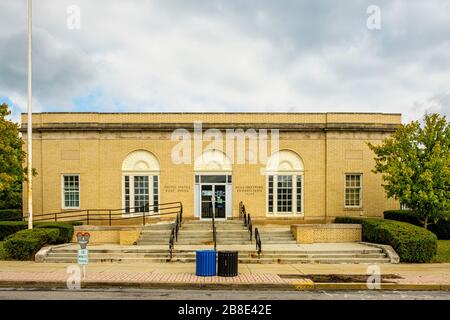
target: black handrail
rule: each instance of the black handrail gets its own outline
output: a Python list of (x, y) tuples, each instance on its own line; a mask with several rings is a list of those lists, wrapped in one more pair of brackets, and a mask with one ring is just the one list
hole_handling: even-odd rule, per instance
[(173, 226), (170, 234), (169, 241), (169, 250), (170, 260), (172, 260), (173, 255), (173, 251), (175, 239), (175, 226)]
[(242, 221), (243, 215), (243, 203), (241, 200), (239, 203), (239, 219), (241, 219)]
[(262, 250), (262, 245), (260, 235), (258, 228), (255, 228), (255, 238), (256, 246), (256, 250), (258, 254), (258, 258), (259, 258)]
[(179, 215), (180, 219), (180, 223), (181, 225), (183, 214), (183, 208), (181, 204), (181, 206)]
[[(59, 221), (63, 222), (78, 221), (86, 222), (88, 224), (92, 221), (108, 221), (111, 226), (113, 221), (135, 219), (142, 217), (142, 224), (145, 225), (147, 217), (157, 217), (165, 215), (178, 214), (180, 215), (180, 220), (181, 222), (183, 206), (181, 202), (170, 202), (156, 205), (149, 205), (147, 204), (143, 206), (131, 208), (109, 209), (93, 209), (73, 210), (37, 215), (33, 216), (33, 222), (44, 221)], [(22, 221), (27, 221), (28, 216), (24, 216)], [(131, 210), (132, 208), (134, 212), (126, 212)], [(126, 215), (131, 214), (128, 216), (123, 216)]]
[(252, 229), (253, 229), (251, 220), (250, 213), (247, 214), (245, 206), (241, 200), (239, 203), (239, 218), (242, 220), (245, 227), (249, 232), (249, 236), (251, 242), (252, 239)]
[(182, 224), (180, 214), (177, 214), (175, 222), (175, 238), (176, 242), (178, 239), (178, 235), (179, 229), (181, 226), (181, 222)]
[(180, 212), (181, 213), (177, 214), (174, 224), (172, 228), (171, 233), (169, 239), (169, 248), (170, 260), (172, 259), (173, 255), (173, 251), (175, 242), (177, 242), (178, 238), (178, 233), (182, 223), (182, 213)]
[(215, 210), (213, 210), (212, 215), (212, 231), (213, 235), (214, 249), (216, 252), (217, 242), (216, 228), (215, 223)]
[(249, 232), (250, 240), (251, 242), (252, 238), (252, 223), (250, 215), (250, 212), (247, 216), (247, 228)]

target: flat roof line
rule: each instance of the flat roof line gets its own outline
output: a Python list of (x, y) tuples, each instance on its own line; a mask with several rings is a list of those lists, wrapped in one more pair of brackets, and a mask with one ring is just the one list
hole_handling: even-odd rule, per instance
[[(373, 112), (36, 112), (35, 114), (98, 114), (102, 115), (117, 114), (123, 115), (126, 114), (147, 114), (151, 115), (153, 114), (157, 115), (168, 114), (194, 114), (198, 115), (203, 114), (215, 115), (252, 114), (258, 114), (262, 115), (267, 114), (306, 115), (310, 115), (343, 114), (351, 114), (374, 115), (403, 115), (400, 113), (395, 113)], [(25, 112), (20, 113), (23, 115), (28, 114)]]

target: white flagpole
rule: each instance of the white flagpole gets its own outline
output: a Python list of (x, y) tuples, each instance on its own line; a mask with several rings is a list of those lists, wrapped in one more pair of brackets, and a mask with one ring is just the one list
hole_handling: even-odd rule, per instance
[(28, 0), (28, 94), (27, 135), (27, 145), (28, 149), (27, 156), (27, 187), (28, 209), (28, 229), (33, 229), (33, 215), (32, 192), (32, 0)]

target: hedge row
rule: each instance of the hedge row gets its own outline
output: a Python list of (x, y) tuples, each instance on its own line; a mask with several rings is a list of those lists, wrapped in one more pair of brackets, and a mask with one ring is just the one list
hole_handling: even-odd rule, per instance
[[(450, 240), (450, 211), (443, 211), (441, 217), (436, 224), (432, 224), (428, 226), (428, 230), (432, 231), (439, 239), (446, 240)], [(422, 225), (417, 216), (416, 212), (412, 210), (390, 210), (384, 212), (384, 218), (387, 219), (406, 222), (422, 227)]]
[(4, 209), (0, 210), (0, 221), (22, 221), (22, 210), (20, 209)]
[(59, 222), (53, 222), (49, 223), (38, 223), (36, 224), (36, 228), (49, 229), (57, 229), (59, 232), (57, 243), (66, 243), (71, 241), (74, 231), (74, 227), (72, 224)]
[(366, 218), (342, 217), (337, 217), (335, 223), (353, 223), (362, 225), (362, 236), (364, 241), (375, 243), (390, 245), (398, 253), (401, 262), (430, 262), (437, 251), (437, 238), (435, 234), (425, 229), (408, 223), (389, 220)]
[(37, 229), (25, 230), (21, 230), (14, 234), (9, 236), (6, 240), (3, 245), (5, 251), (9, 257), (15, 260), (28, 260), (32, 259), (37, 252), (46, 244), (56, 244), (60, 233), (58, 229), (54, 229), (36, 228)]
[(27, 228), (27, 224), (26, 222), (18, 221), (0, 221), (0, 241), (2, 241), (7, 237), (10, 235), (14, 234), (19, 231)]
[[(71, 223), (59, 222), (38, 222), (34, 224), (34, 228), (54, 228), (60, 230), (59, 234), (58, 243), (63, 243), (70, 242), (72, 238), (74, 230), (73, 226), (82, 224), (78, 222)], [(9, 236), (21, 230), (27, 229), (27, 222), (17, 221), (0, 221), (0, 241), (2, 241)]]

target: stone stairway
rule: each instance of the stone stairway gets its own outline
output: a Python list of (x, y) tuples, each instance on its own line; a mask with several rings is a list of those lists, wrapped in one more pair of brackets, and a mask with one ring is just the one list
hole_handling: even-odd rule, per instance
[(147, 225), (142, 228), (140, 236), (137, 242), (138, 245), (168, 245), (171, 231), (174, 223), (159, 223), (157, 224)]
[(294, 238), (292, 233), (289, 228), (278, 229), (270, 228), (259, 227), (261, 242), (266, 245), (269, 244), (296, 244), (296, 240)]
[[(249, 246), (242, 246), (242, 249), (235, 247), (239, 252), (239, 263), (261, 264), (326, 263), (330, 263), (334, 264), (339, 263), (389, 263), (390, 261), (380, 248), (368, 247), (357, 249), (329, 250), (294, 250), (290, 249), (270, 250), (264, 250), (260, 256)], [(171, 261), (169, 257), (168, 250), (163, 248), (152, 248), (152, 246), (135, 246), (123, 248), (102, 246), (91, 246), (89, 250), (89, 263), (98, 262), (146, 263), (176, 262), (185, 263), (195, 263), (195, 248), (175, 249)], [(78, 246), (56, 248), (52, 250), (45, 259), (44, 262), (76, 263), (76, 259)]]
[[(190, 245), (213, 244), (212, 225), (212, 221), (198, 220), (185, 221), (179, 231), (178, 240), (175, 245)], [(226, 221), (215, 221), (216, 228), (217, 244), (220, 245), (244, 245), (252, 244), (249, 238), (249, 233), (240, 220), (230, 220)]]
[[(203, 220), (189, 220), (184, 222), (179, 230), (177, 245), (208, 245), (213, 244), (212, 231), (212, 225), (211, 221)], [(230, 220), (224, 221), (220, 220), (216, 222), (217, 240), (217, 244), (230, 245), (242, 245), (254, 243), (254, 238), (250, 242), (249, 237), (249, 232), (241, 220)], [(173, 223), (164, 223), (145, 226), (142, 230), (137, 245), (164, 245), (168, 244), (171, 230)], [(262, 244), (294, 244), (296, 243), (291, 232), (288, 228), (281, 229), (259, 227)]]
[[(254, 236), (251, 242), (248, 231), (240, 220), (230, 220), (226, 221), (216, 221), (217, 239), (218, 250), (239, 250), (239, 263), (275, 264), (274, 263), (387, 263), (391, 261), (380, 248), (359, 244), (336, 244), (332, 246), (298, 246), (288, 228), (268, 228), (263, 226), (259, 227), (263, 251), (259, 256), (256, 252)], [(169, 262), (191, 263), (195, 262), (195, 251), (199, 249), (213, 248), (212, 229), (211, 221), (197, 220), (188, 220), (183, 223), (178, 235), (178, 240), (175, 244), (172, 259), (170, 259), (168, 247), (170, 234), (173, 223), (161, 223), (147, 226), (143, 228), (136, 246), (100, 245), (89, 245), (89, 262), (137, 262), (154, 263)], [(78, 245), (74, 245), (52, 248), (44, 259), (45, 262), (57, 262), (76, 263)]]

